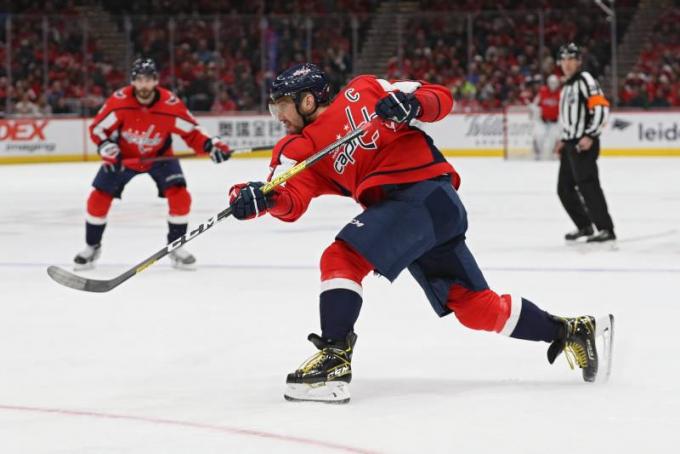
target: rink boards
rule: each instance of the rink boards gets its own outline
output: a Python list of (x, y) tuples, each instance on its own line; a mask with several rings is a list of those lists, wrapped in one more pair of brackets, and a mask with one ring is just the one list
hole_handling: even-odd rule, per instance
[[(17, 118), (0, 120), (0, 164), (11, 163), (82, 161), (98, 159), (96, 148), (89, 138), (88, 128), (92, 118)], [(680, 156), (680, 110), (649, 111), (621, 110), (612, 113), (602, 135), (602, 156)], [(493, 113), (454, 113), (437, 123), (419, 125), (432, 136), (436, 145), (448, 156), (503, 157), (504, 141), (513, 139), (514, 135), (530, 136), (533, 119), (513, 118), (513, 125), (517, 128), (507, 129), (508, 117), (503, 112)], [(233, 148), (246, 147), (258, 147), (273, 144), (285, 134), (280, 123), (269, 116), (261, 115), (231, 115), (227, 116), (199, 116), (199, 122), (212, 135), (221, 135)], [(191, 152), (180, 138), (174, 138), (175, 153)], [(267, 151), (244, 156), (249, 157), (267, 157)]]

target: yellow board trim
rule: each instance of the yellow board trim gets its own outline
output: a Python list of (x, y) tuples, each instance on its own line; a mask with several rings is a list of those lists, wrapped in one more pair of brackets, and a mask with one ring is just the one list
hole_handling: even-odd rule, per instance
[(602, 156), (631, 157), (680, 157), (680, 149), (674, 149), (670, 148), (666, 149), (614, 149), (606, 148), (601, 151)]
[(503, 149), (445, 149), (440, 149), (440, 150), (444, 156), (451, 157), (504, 157)]
[[(5, 164), (24, 164), (99, 161), (101, 159), (96, 155), (67, 154), (63, 155), (46, 155), (24, 156), (0, 156), (0, 165)], [(602, 156), (613, 157), (680, 157), (680, 148), (618, 149), (604, 148), (601, 153)], [(448, 157), (485, 157), (502, 158), (504, 155), (502, 149), (441, 149), (442, 153)], [(260, 151), (250, 153), (234, 155), (233, 159), (258, 159), (271, 157), (271, 151)]]

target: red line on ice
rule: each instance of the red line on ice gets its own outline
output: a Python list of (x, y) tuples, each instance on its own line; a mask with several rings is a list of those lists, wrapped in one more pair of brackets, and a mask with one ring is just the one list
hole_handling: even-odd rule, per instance
[(333, 443), (298, 437), (253, 430), (210, 424), (150, 417), (105, 413), (101, 412), (40, 407), (5, 405), (0, 404), (0, 410), (52, 414), (75, 417), (86, 417), (102, 419), (108, 419), (143, 422), (160, 425), (166, 425), (200, 429), (209, 430), (238, 435), (269, 439), (330, 449), (347, 452), (365, 454), (375, 454), (375, 451), (371, 451)]

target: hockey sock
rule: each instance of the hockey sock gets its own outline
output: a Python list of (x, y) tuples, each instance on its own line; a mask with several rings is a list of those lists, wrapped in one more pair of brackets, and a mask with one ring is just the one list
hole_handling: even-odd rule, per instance
[(515, 327), (510, 336), (514, 338), (537, 341), (551, 342), (555, 340), (559, 337), (562, 327), (560, 323), (551, 317), (549, 313), (542, 310), (533, 303), (525, 298), (521, 298), (521, 311)]
[(353, 331), (354, 325), (359, 315), (362, 303), (362, 296), (355, 291), (344, 288), (334, 288), (322, 292), (320, 296), (320, 313), (322, 334), (322, 338), (336, 340), (344, 340), (349, 332)]
[(93, 189), (88, 198), (87, 204), (86, 227), (86, 243), (91, 246), (100, 245), (107, 220), (107, 214), (110, 209), (113, 198), (111, 195), (98, 189)]
[(100, 244), (106, 224), (105, 222), (101, 224), (93, 224), (89, 222), (86, 222), (86, 243), (91, 246), (94, 246)]
[(169, 244), (186, 233), (188, 225), (188, 217), (191, 205), (191, 197), (185, 186), (172, 186), (165, 190), (164, 195), (167, 200), (169, 209), (168, 218), (168, 223), (169, 229), (167, 238)]
[(178, 238), (186, 234), (188, 226), (187, 223), (180, 224), (176, 224), (168, 221), (168, 226), (169, 228), (167, 238), (168, 244), (174, 241)]

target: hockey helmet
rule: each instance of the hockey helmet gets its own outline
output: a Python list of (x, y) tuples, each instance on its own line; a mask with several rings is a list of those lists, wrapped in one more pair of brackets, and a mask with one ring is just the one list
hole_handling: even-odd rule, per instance
[(155, 62), (150, 58), (145, 58), (137, 58), (133, 63), (131, 69), (131, 80), (135, 80), (138, 76), (143, 75), (152, 76), (150, 77), (158, 78), (158, 73)]
[(292, 97), (296, 104), (299, 102), (301, 93), (306, 92), (310, 92), (315, 98), (317, 105), (322, 105), (328, 103), (330, 96), (330, 83), (326, 74), (319, 68), (315, 65), (310, 63), (298, 64), (282, 72), (276, 77), (272, 83), (270, 93), (270, 98), (272, 102), (276, 102), (280, 98), (288, 96)]
[(560, 47), (558, 54), (558, 60), (569, 59), (573, 58), (574, 59), (581, 59), (581, 50), (579, 46), (573, 42), (567, 44)]

